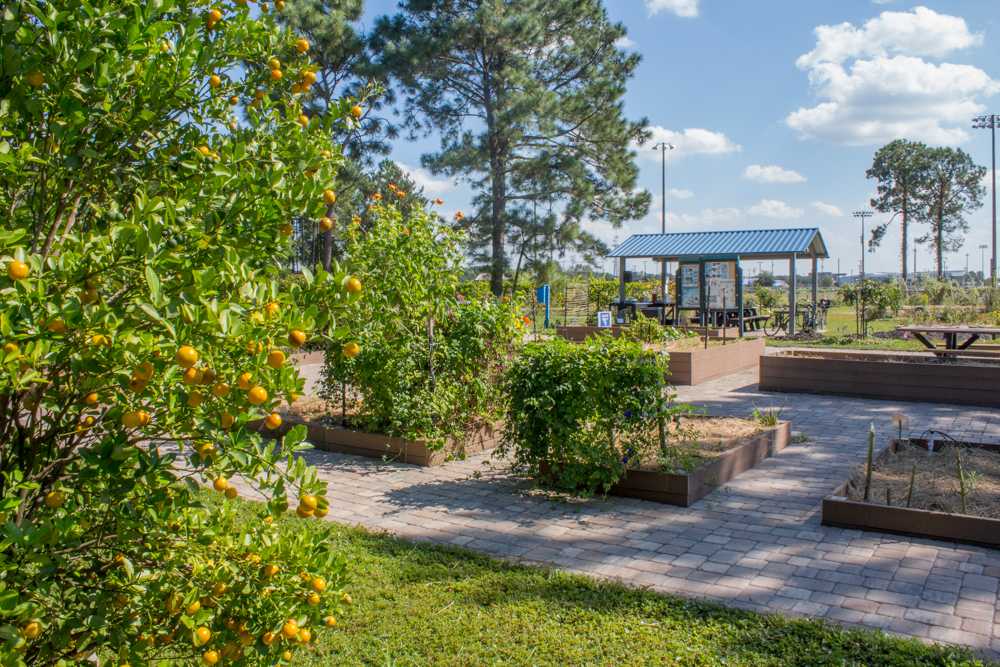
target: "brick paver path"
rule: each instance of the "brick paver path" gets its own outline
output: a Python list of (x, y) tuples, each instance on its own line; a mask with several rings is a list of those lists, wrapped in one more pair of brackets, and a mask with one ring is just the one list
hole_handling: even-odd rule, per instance
[(908, 415), (913, 436), (932, 428), (962, 439), (1000, 441), (1000, 411), (935, 404), (896, 403), (836, 397), (760, 393), (756, 386), (756, 371), (737, 374), (697, 387), (680, 388), (680, 398), (716, 414), (748, 416), (753, 408), (782, 408), (782, 416), (809, 441), (791, 446), (689, 508), (618, 498), (566, 502), (533, 492), (531, 483), (510, 473), (503, 463), (484, 455), (432, 469), (315, 451), (308, 456), (330, 483), (331, 519), (389, 531), (403, 537), (457, 545), (509, 559), (544, 564), (679, 595), (704, 598), (752, 610), (825, 618), (841, 624), (864, 626), (933, 641), (968, 645), (994, 658), (1000, 657), (1000, 550), (820, 526), (820, 499), (847, 478), (851, 468), (863, 462), (868, 424), (874, 421), (883, 441), (892, 433), (891, 416), (898, 411)]

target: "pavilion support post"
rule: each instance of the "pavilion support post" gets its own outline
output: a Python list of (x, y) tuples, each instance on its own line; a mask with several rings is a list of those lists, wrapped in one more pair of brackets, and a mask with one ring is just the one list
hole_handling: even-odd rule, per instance
[(788, 334), (793, 336), (796, 332), (796, 305), (797, 277), (796, 264), (797, 256), (794, 252), (789, 259), (789, 311)]
[(622, 308), (625, 301), (626, 291), (625, 273), (626, 271), (626, 258), (622, 256), (619, 260), (619, 300), (618, 317), (621, 317)]
[(812, 308), (814, 315), (817, 311), (818, 301), (818, 259), (814, 254), (812, 258), (811, 289)]

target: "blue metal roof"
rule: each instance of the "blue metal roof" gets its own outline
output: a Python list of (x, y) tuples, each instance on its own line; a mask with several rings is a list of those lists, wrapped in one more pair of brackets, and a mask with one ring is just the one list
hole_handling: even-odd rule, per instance
[(828, 252), (818, 228), (722, 231), (632, 235), (612, 251), (608, 257), (674, 259), (690, 257), (727, 256), (761, 259), (783, 259), (795, 254), (804, 257), (828, 258)]

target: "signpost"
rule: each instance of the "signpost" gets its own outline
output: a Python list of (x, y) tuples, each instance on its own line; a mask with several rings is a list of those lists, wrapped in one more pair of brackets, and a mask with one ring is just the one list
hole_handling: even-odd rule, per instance
[(545, 328), (550, 328), (550, 320), (551, 296), (550, 287), (548, 284), (544, 284), (536, 289), (536, 299), (538, 303), (544, 305), (545, 310), (544, 323)]

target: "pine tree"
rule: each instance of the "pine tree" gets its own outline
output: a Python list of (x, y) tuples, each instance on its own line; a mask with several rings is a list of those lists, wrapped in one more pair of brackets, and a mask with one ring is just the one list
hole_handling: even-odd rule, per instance
[(624, 26), (610, 22), (600, 0), (402, 0), (400, 14), (379, 19), (370, 42), (370, 52), (380, 54), (376, 63), (398, 80), (406, 108), (406, 123), (412, 134), (439, 130), (441, 150), (423, 157), (423, 165), (434, 172), (463, 180), (478, 192), (476, 213), (465, 220), (473, 229), (472, 239), (489, 259), (492, 291), (501, 295), (507, 266), (506, 245), (511, 240), (537, 242), (537, 233), (508, 235), (514, 211), (523, 222), (529, 203), (555, 201), (565, 238), (585, 238), (576, 231), (585, 220), (606, 220), (615, 226), (646, 214), (650, 199), (648, 192), (636, 192), (637, 169), (632, 148), (648, 139), (645, 120), (634, 122), (624, 118), (622, 100), (627, 82), (639, 64), (639, 56), (619, 49), (615, 43), (625, 35)]
[(908, 276), (908, 238), (914, 214), (919, 212), (920, 202), (929, 184), (930, 149), (923, 143), (900, 139), (890, 142), (876, 152), (872, 165), (866, 172), (866, 178), (877, 180), (877, 195), (871, 199), (870, 205), (879, 212), (893, 214), (889, 221), (874, 227), (871, 231), (870, 248), (879, 246), (892, 222), (899, 216), (901, 248), (901, 273), (904, 284)]
[(985, 167), (976, 165), (970, 156), (962, 150), (944, 147), (929, 150), (929, 184), (921, 199), (924, 210), (923, 220), (931, 226), (926, 234), (917, 239), (918, 243), (931, 245), (935, 252), (937, 277), (943, 278), (943, 253), (957, 251), (964, 244), (964, 236), (970, 228), (965, 218), (966, 211), (981, 208), (986, 191), (983, 180), (987, 171)]

